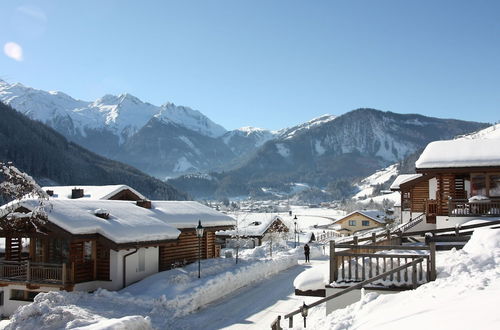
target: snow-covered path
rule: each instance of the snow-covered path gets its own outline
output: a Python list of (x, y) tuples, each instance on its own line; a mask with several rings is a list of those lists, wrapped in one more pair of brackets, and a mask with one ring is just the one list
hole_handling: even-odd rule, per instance
[(278, 315), (283, 315), (299, 307), (304, 301), (307, 303), (320, 299), (316, 297), (298, 297), (294, 295), (293, 281), (298, 274), (311, 267), (317, 267), (327, 262), (327, 260), (312, 260), (311, 264), (304, 264), (302, 260), (299, 265), (293, 267), (273, 277), (258, 284), (246, 287), (236, 291), (218, 303), (212, 304), (196, 313), (191, 314), (183, 318), (175, 320), (175, 327), (179, 329), (267, 329)]

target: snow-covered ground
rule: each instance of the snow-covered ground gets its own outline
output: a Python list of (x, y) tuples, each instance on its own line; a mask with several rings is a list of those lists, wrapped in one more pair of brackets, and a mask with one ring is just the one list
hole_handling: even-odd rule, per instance
[[(197, 279), (197, 263), (185, 267), (155, 274), (118, 292), (99, 290), (91, 294), (83, 292), (50, 292), (36, 296), (34, 303), (21, 307), (12, 317), (7, 329), (81, 329), (175, 329), (177, 320), (246, 286), (259, 283), (291, 267), (296, 266), (301, 252), (300, 248), (279, 250), (275, 245), (273, 249), (273, 258), (269, 257), (269, 246), (264, 246), (242, 251), (237, 266), (234, 259), (219, 258), (201, 261), (202, 279)], [(198, 327), (184, 320), (187, 327), (196, 328)]]
[[(454, 250), (443, 252), (438, 252), (437, 257), (438, 276), (436, 281), (422, 285), (418, 289), (391, 295), (379, 295), (375, 293), (361, 294), (361, 300), (343, 309), (337, 310), (325, 317), (325, 306), (312, 308), (308, 320), (308, 329), (328, 329), (343, 330), (352, 329), (363, 330), (438, 329), (448, 329), (452, 330), (467, 329), (498, 329), (500, 324), (500, 315), (498, 311), (498, 306), (500, 294), (500, 230), (480, 229), (475, 231), (471, 239), (465, 246), (463, 250)], [(301, 324), (296, 324), (295, 329), (301, 329)]]

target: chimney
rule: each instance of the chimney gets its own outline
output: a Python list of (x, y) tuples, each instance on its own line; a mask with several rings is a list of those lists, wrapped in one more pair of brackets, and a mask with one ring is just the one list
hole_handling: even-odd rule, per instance
[(47, 195), (52, 197), (54, 195), (54, 191), (52, 190), (46, 190)]
[(105, 219), (109, 219), (109, 211), (108, 211), (104, 209), (96, 209), (94, 212), (95, 215), (100, 218)]
[(152, 208), (152, 204), (150, 200), (143, 199), (145, 200), (139, 200), (136, 202), (137, 206), (139, 206), (145, 208), (150, 209)]
[(84, 190), (82, 189), (77, 189), (76, 187), (72, 189), (72, 192), (71, 199), (75, 199), (82, 198), (84, 195)]

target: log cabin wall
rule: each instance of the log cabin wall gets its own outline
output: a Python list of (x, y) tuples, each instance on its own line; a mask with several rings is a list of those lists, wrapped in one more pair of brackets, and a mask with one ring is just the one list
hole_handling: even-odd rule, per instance
[(79, 240), (77, 241), (72, 241), (70, 245), (70, 261), (72, 266), (73, 272), (73, 279), (74, 283), (79, 283), (93, 280), (94, 276), (94, 262), (95, 258), (89, 257), (88, 244), (90, 243), (95, 246), (95, 242)]
[(436, 176), (437, 180), (437, 191), (436, 195), (437, 199), (437, 211), (439, 216), (448, 215), (449, 202), (449, 198), (456, 199), (463, 199), (467, 198), (467, 192), (465, 189), (465, 180), (470, 176), (466, 175), (458, 175), (447, 173), (445, 174), (440, 174)]
[(425, 212), (425, 205), (426, 201), (429, 197), (429, 185), (428, 181), (422, 181), (413, 186), (411, 190), (411, 211), (414, 212)]
[(96, 280), (103, 280), (105, 281), (110, 280), (110, 249), (97, 242), (96, 247), (96, 274), (95, 276)]
[[(160, 271), (171, 269), (174, 264), (185, 264), (194, 262), (198, 260), (198, 238), (194, 230), (190, 229), (191, 230), (182, 230), (177, 242), (161, 245), (159, 249), (159, 265)], [(218, 256), (218, 250), (215, 244), (215, 232), (205, 229), (203, 237), (201, 240), (201, 259), (213, 258)]]

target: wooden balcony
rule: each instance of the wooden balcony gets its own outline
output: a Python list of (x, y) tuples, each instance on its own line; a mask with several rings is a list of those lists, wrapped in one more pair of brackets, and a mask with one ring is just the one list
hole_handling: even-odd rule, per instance
[(447, 202), (449, 203), (448, 210), (448, 216), (453, 217), (468, 217), (475, 216), (486, 217), (490, 216), (492, 217), (496, 217), (500, 216), (500, 200), (491, 200), (470, 202), (466, 199), (451, 199)]
[(70, 279), (70, 273), (65, 264), (36, 263), (28, 261), (8, 261), (2, 260), (0, 263), (0, 281), (17, 282), (36, 284), (67, 285)]

